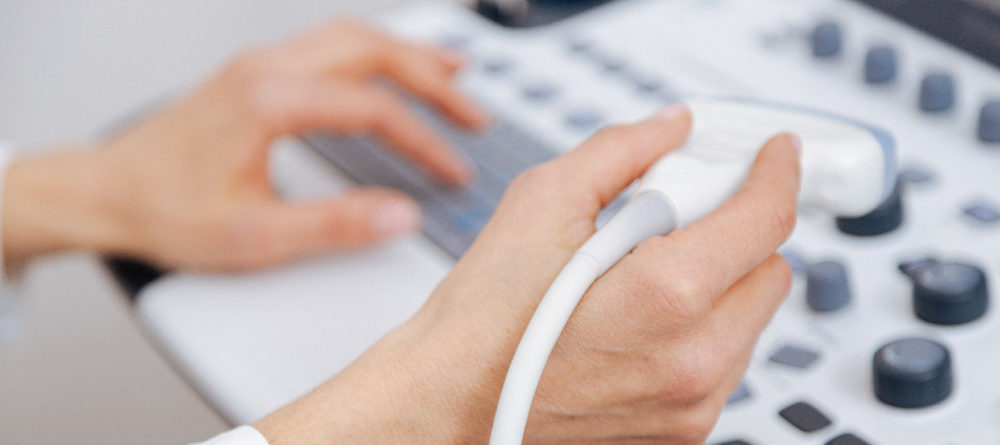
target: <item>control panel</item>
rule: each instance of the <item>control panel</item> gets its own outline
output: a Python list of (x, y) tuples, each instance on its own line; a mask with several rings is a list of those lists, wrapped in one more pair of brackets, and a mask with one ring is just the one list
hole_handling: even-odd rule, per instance
[(844, 220), (804, 212), (790, 241), (781, 249), (797, 273), (792, 293), (760, 340), (745, 380), (732, 395), (709, 444), (1000, 444), (1000, 320), (991, 304), (1000, 266), (1000, 73), (996, 68), (862, 4), (845, 0), (622, 0), (544, 27), (517, 30), (499, 27), (453, 4), (435, 3), (412, 6), (386, 20), (387, 29), (466, 53), (471, 64), (462, 76), (463, 88), (498, 115), (556, 152), (569, 150), (604, 125), (635, 120), (682, 98), (701, 95), (746, 97), (824, 109), (884, 127), (897, 139), (901, 168), (898, 186), (885, 203), (868, 215)]

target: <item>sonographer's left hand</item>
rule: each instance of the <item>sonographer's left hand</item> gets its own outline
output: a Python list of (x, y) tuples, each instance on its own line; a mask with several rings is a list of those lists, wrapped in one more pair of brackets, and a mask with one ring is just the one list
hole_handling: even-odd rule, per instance
[[(764, 146), (740, 193), (708, 217), (670, 235), (647, 240), (599, 279), (584, 297), (554, 349), (536, 394), (525, 436), (525, 443), (610, 443), (702, 444), (746, 367), (756, 339), (789, 289), (790, 271), (786, 262), (774, 252), (794, 228), (798, 178), (797, 138), (782, 134)], [(479, 238), (413, 319), (384, 338), (345, 371), (300, 400), (258, 422), (256, 426), (274, 443), (383, 443), (486, 444), (504, 377), (521, 335), (542, 295), (571, 256), (593, 233), (596, 214), (656, 160), (686, 139), (691, 118), (683, 108), (675, 108), (643, 122), (605, 129), (571, 153), (527, 172), (516, 180)]]
[(399, 41), (354, 21), (339, 21), (285, 44), (259, 48), (239, 56), (201, 86), (147, 120), (97, 147), (76, 147), (18, 161), (11, 167), (4, 189), (3, 229), (5, 263), (17, 264), (39, 254), (68, 249), (82, 249), (141, 258), (164, 267), (206, 270), (237, 270), (257, 268), (323, 252), (355, 248), (417, 229), (421, 223), (418, 205), (397, 190), (358, 189), (341, 196), (317, 202), (285, 203), (276, 195), (268, 176), (268, 153), (272, 140), (318, 129), (342, 134), (373, 133), (444, 181), (461, 185), (474, 174), (464, 160), (410, 111), (403, 98), (378, 80), (389, 79), (459, 123), (469, 128), (483, 127), (488, 117), (457, 90), (452, 78), (463, 61), (448, 51)]

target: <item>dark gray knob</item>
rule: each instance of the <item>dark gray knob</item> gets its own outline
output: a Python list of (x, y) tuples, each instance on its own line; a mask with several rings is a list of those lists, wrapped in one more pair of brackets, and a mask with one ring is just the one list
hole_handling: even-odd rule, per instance
[(928, 73), (922, 80), (920, 90), (919, 104), (921, 109), (926, 112), (941, 112), (949, 110), (954, 107), (956, 100), (956, 90), (954, 78), (950, 74), (942, 72)]
[(944, 345), (931, 340), (919, 338), (906, 338), (889, 343), (877, 350), (873, 359), (874, 392), (878, 399), (887, 404), (902, 408), (917, 408), (930, 406), (941, 402), (949, 397), (953, 389), (953, 374), (950, 353)]
[(811, 34), (812, 51), (815, 57), (820, 58), (832, 58), (837, 56), (842, 52), (843, 40), (842, 31), (839, 23), (832, 21), (822, 21), (816, 25)]
[(981, 141), (986, 142), (1000, 142), (1000, 101), (989, 101), (981, 107), (978, 126), (978, 136)]
[(904, 181), (896, 181), (893, 190), (883, 203), (871, 212), (856, 218), (836, 218), (836, 225), (842, 233), (858, 236), (875, 236), (891, 232), (900, 226), (904, 219), (904, 206), (902, 194)]
[(981, 317), (986, 313), (989, 303), (989, 293), (986, 275), (981, 268), (970, 264), (947, 262), (933, 262), (913, 271), (910, 275), (914, 285), (913, 292), (913, 308), (916, 315), (926, 322), (942, 325), (954, 325), (968, 323)]
[(870, 84), (882, 84), (889, 83), (895, 80), (897, 75), (898, 67), (897, 53), (893, 47), (880, 45), (871, 47), (866, 55), (864, 77), (866, 82)]
[(847, 306), (851, 299), (851, 292), (849, 278), (844, 264), (838, 261), (827, 260), (810, 265), (807, 270), (807, 302), (810, 308), (818, 312), (830, 312), (839, 310)]

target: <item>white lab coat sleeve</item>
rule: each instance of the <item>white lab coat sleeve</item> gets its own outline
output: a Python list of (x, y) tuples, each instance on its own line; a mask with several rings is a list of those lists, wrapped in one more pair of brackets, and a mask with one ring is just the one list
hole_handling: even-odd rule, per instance
[(269, 445), (263, 435), (251, 426), (244, 425), (221, 434), (205, 442), (192, 445)]

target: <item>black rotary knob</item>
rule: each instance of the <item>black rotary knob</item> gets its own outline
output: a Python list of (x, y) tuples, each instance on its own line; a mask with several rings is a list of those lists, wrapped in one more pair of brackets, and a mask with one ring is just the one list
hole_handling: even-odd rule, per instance
[(886, 344), (876, 351), (873, 360), (874, 392), (878, 399), (889, 405), (902, 408), (918, 408), (930, 406), (944, 401), (952, 393), (954, 382), (951, 357), (947, 347), (935, 341), (921, 338), (906, 338)]
[(970, 264), (951, 262), (932, 262), (909, 273), (913, 284), (913, 308), (916, 315), (921, 319), (927, 322), (940, 325), (956, 325), (971, 322), (983, 316), (987, 311), (989, 304), (989, 293), (986, 275), (980, 267)]

